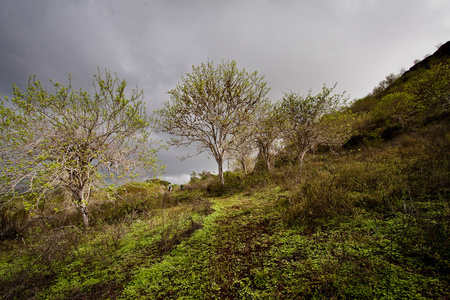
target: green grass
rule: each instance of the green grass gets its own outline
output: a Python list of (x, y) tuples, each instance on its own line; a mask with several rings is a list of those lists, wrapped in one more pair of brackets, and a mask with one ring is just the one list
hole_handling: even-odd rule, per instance
[[(196, 181), (197, 189), (168, 193), (163, 187), (145, 183), (122, 186), (104, 202), (104, 194), (98, 193), (90, 209), (93, 226), (85, 231), (75, 223), (68, 223), (64, 210), (50, 214), (53, 223), (36, 222), (15, 239), (2, 241), (0, 245), (0, 298), (5, 299), (445, 299), (450, 293), (450, 253), (449, 154), (450, 136), (443, 126), (432, 126), (398, 138), (374, 148), (344, 152), (339, 155), (319, 153), (308, 157), (304, 175), (298, 180), (283, 174), (283, 165), (273, 174), (253, 175), (232, 183), (232, 189), (226, 186), (222, 197), (213, 197), (207, 189), (216, 180), (209, 176), (207, 184)], [(26, 220), (16, 207), (14, 213)], [(9, 214), (5, 222), (13, 220)], [(231, 179), (237, 174), (226, 174)], [(49, 209), (61, 204), (56, 202)]]
[[(411, 231), (415, 221), (407, 214), (397, 214), (389, 218), (380, 218), (376, 214), (362, 213), (332, 218), (313, 228), (306, 224), (288, 225), (284, 220), (285, 206), (279, 203), (287, 193), (278, 187), (250, 195), (238, 194), (228, 197), (203, 200), (202, 204), (182, 203), (173, 207), (159, 209), (150, 217), (143, 215), (132, 222), (106, 226), (83, 233), (75, 229), (61, 232), (58, 241), (54, 242), (56, 231), (45, 240), (41, 237), (42, 246), (35, 240), (32, 249), (16, 251), (23, 248), (20, 241), (2, 254), (0, 262), (2, 297), (6, 299), (22, 298), (37, 299), (275, 299), (353, 298), (366, 299), (404, 298), (415, 299), (444, 298), (449, 292), (449, 277), (441, 268), (448, 270), (448, 264), (444, 266), (429, 264), (415, 254), (423, 253), (425, 249), (404, 249), (407, 239), (416, 237)], [(45, 250), (52, 239), (53, 253)], [(22, 273), (30, 282), (18, 281)], [(213, 209), (208, 209), (207, 201), (211, 201)]]
[(161, 261), (139, 269), (126, 288), (121, 298), (132, 299), (141, 297), (149, 299), (284, 299), (311, 298), (399, 298), (422, 299), (443, 296), (448, 292), (447, 278), (436, 275), (424, 265), (410, 257), (406, 257), (397, 241), (396, 229), (403, 228), (402, 217), (384, 220), (361, 216), (340, 221), (340, 225), (331, 227), (327, 230), (319, 229), (311, 233), (305, 228), (289, 228), (281, 221), (280, 212), (275, 209), (276, 189), (249, 197), (238, 195), (225, 199), (215, 199), (213, 207), (216, 211), (204, 220), (204, 227), (182, 243)]
[(450, 292), (450, 156), (449, 90), (450, 65), (448, 61), (408, 73), (387, 88), (354, 103), (350, 109), (357, 114), (354, 125), (354, 136), (335, 153), (320, 147), (306, 157), (304, 166), (300, 175), (294, 151), (288, 144), (274, 159), (274, 169), (271, 173), (260, 170), (247, 175), (234, 172), (225, 172), (226, 185), (222, 186), (217, 176), (204, 172), (185, 186), (185, 191), (167, 192), (168, 182), (153, 180), (95, 191), (88, 209), (92, 227), (84, 230), (79, 214), (61, 190), (55, 190), (31, 213), (24, 208), (24, 203), (11, 199), (0, 211), (0, 299), (448, 299)]

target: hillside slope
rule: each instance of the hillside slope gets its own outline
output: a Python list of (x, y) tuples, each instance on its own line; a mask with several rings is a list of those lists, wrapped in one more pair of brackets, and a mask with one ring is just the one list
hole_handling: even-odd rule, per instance
[(225, 189), (218, 189), (219, 179), (212, 175), (193, 179), (186, 189), (168, 192), (163, 182), (157, 180), (118, 187), (113, 193), (109, 190), (98, 192), (91, 207), (93, 227), (83, 231), (64, 205), (61, 195), (52, 195), (38, 216), (31, 216), (17, 205), (0, 212), (2, 230), (9, 233), (2, 236), (0, 247), (0, 298), (5, 299), (383, 299), (447, 299), (450, 292), (450, 66), (447, 42), (426, 62), (419, 63), (381, 92), (359, 100), (350, 108), (355, 115), (354, 135), (344, 147), (330, 151), (322, 149), (307, 156), (303, 174), (297, 174), (296, 162), (286, 161), (287, 153), (280, 153), (272, 173), (257, 171), (247, 174), (227, 172)]

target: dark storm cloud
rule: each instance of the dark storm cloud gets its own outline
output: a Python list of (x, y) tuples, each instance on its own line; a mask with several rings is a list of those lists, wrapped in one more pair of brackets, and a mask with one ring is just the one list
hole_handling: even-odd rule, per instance
[[(422, 1), (416, 0), (329, 0), (307, 1), (282, 0), (278, 1), (236, 0), (227, 1), (199, 0), (188, 1), (104, 0), (0, 0), (0, 95), (10, 95), (12, 82), (24, 87), (30, 74), (36, 74), (42, 82), (50, 78), (65, 83), (71, 72), (73, 85), (89, 90), (97, 67), (106, 68), (127, 80), (131, 88), (138, 86), (145, 91), (148, 112), (162, 107), (162, 103), (169, 100), (166, 91), (175, 87), (183, 75), (191, 71), (191, 67), (207, 61), (235, 60), (240, 68), (264, 74), (272, 89), (269, 95), (273, 101), (280, 99), (283, 91), (293, 90), (305, 93), (311, 88), (316, 92), (324, 83), (331, 85), (338, 81), (338, 91), (345, 90), (354, 97), (363, 97), (387, 75), (411, 66), (413, 61), (435, 51), (435, 45), (449, 41), (450, 23), (450, 2), (445, 0)], [(168, 168), (167, 176), (179, 176), (204, 169), (215, 170), (215, 162), (202, 156), (180, 162), (176, 157), (194, 151), (194, 149), (172, 149), (159, 155)]]

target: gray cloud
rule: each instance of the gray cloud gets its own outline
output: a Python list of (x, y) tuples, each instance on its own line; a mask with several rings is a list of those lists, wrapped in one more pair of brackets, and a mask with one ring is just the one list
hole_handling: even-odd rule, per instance
[[(30, 74), (36, 74), (42, 82), (50, 78), (67, 83), (68, 73), (72, 74), (74, 86), (89, 90), (97, 67), (106, 68), (127, 80), (130, 86), (144, 89), (148, 112), (162, 107), (162, 103), (169, 100), (166, 91), (175, 87), (182, 75), (191, 71), (191, 66), (208, 61), (235, 60), (240, 68), (264, 74), (271, 88), (270, 96), (273, 101), (279, 100), (283, 91), (293, 90), (306, 93), (309, 89), (318, 90), (324, 83), (331, 85), (338, 81), (338, 91), (346, 90), (354, 98), (363, 97), (388, 74), (411, 66), (413, 61), (435, 51), (435, 45), (448, 41), (450, 2), (443, 0), (428, 1), (412, 0), (339, 0), (298, 1), (290, 0), (271, 1), (267, 0), (225, 1), (195, 0), (191, 1), (95, 0), (0, 0), (0, 95), (9, 96), (13, 82), (24, 88)], [(180, 162), (176, 157), (194, 150), (172, 149), (159, 155), (168, 168), (167, 176), (179, 176), (205, 170), (215, 171), (215, 162), (202, 156)]]

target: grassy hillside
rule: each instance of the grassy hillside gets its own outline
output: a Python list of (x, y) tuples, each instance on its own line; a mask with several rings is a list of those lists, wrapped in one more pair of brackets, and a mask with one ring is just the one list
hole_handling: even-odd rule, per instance
[(331, 151), (324, 147), (306, 157), (303, 174), (297, 174), (297, 166), (287, 149), (276, 157), (275, 169), (270, 173), (261, 171), (246, 175), (236, 172), (226, 172), (224, 189), (216, 176), (206, 174), (192, 179), (184, 191), (167, 191), (166, 182), (156, 181), (132, 184), (97, 192), (89, 209), (94, 226), (84, 231), (75, 210), (68, 208), (64, 195), (54, 193), (36, 215), (29, 215), (18, 202), (1, 211), (0, 298), (5, 299), (334, 299), (447, 299), (450, 292), (450, 165), (450, 70), (448, 58), (441, 58), (411, 69), (388, 86), (354, 103), (350, 108), (355, 115), (354, 134), (342, 148)]

